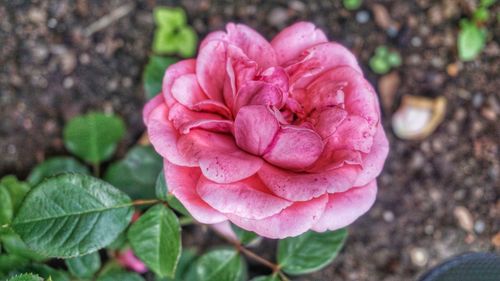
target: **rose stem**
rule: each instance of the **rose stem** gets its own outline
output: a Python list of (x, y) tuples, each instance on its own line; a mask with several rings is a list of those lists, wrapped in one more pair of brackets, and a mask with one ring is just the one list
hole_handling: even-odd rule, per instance
[(161, 202), (160, 200), (154, 199), (150, 199), (148, 200), (134, 200), (132, 203), (133, 206), (148, 205), (155, 204)]

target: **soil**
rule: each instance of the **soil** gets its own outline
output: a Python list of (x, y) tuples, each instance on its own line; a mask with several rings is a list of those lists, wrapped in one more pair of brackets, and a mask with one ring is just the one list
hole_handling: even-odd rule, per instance
[[(460, 19), (470, 15), (478, 1), (466, 0), (364, 1), (361, 8), (353, 12), (343, 9), (340, 1), (323, 0), (311, 1), (210, 1), (206, 0), (162, 1), (39, 0), (35, 1), (0, 0), (0, 171), (0, 175), (12, 173), (23, 179), (36, 163), (51, 155), (66, 154), (60, 137), (63, 124), (76, 115), (93, 110), (103, 110), (117, 113), (125, 118), (128, 128), (127, 139), (122, 143), (121, 154), (139, 138), (144, 129), (141, 119), (141, 108), (145, 102), (141, 82), (141, 73), (148, 58), (154, 26), (150, 12), (157, 5), (184, 6), (190, 21), (201, 38), (210, 31), (223, 28), (226, 22), (233, 21), (248, 24), (270, 38), (285, 26), (298, 20), (312, 21), (326, 32), (330, 39), (341, 42), (357, 55), (368, 79), (377, 87), (381, 78), (369, 69), (368, 62), (376, 47), (383, 44), (400, 53), (404, 64), (395, 70), (390, 81), (396, 86), (385, 88), (381, 92), (384, 103), (384, 123), (391, 145), (391, 152), (379, 181), (379, 192), (376, 204), (368, 213), (349, 228), (350, 235), (344, 249), (332, 265), (318, 273), (294, 278), (294, 280), (324, 280), (389, 281), (412, 280), (443, 259), (467, 251), (497, 251), (492, 238), (500, 229), (500, 78), (500, 27), (496, 15), (488, 24), (488, 42), (482, 55), (473, 62), (462, 63), (457, 60), (456, 39)], [(390, 125), (391, 117), (404, 94), (432, 97), (444, 96), (448, 103), (445, 120), (432, 135), (420, 141), (409, 141), (395, 138)], [(129, 4), (134, 4), (133, 10), (122, 18), (89, 36), (84, 35), (90, 25), (118, 8)], [(189, 232), (186, 243), (206, 247), (214, 241), (208, 234), (194, 230)], [(274, 242), (267, 240), (256, 250), (272, 259)], [(250, 274), (266, 273), (265, 269), (251, 263)], [(495, 5), (491, 14), (500, 13), (500, 5)]]

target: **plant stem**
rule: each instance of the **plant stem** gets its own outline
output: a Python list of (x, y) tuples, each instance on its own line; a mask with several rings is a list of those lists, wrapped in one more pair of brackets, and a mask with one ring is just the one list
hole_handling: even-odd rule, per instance
[(181, 226), (184, 226), (193, 224), (194, 222), (193, 218), (189, 217), (181, 217), (179, 220)]
[(150, 199), (148, 200), (134, 200), (132, 203), (133, 206), (150, 205), (155, 204), (161, 202), (160, 200), (154, 199)]
[(98, 178), (100, 177), (100, 167), (99, 163), (93, 163), (92, 166), (94, 176)]

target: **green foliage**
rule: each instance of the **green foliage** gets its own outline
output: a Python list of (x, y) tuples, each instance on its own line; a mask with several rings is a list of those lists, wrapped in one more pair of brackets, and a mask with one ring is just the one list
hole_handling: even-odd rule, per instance
[(30, 260), (16, 255), (6, 254), (0, 254), (0, 273), (7, 273), (15, 269), (21, 268), (29, 264)]
[(39, 253), (51, 257), (74, 257), (88, 254), (108, 245), (125, 229), (131, 218), (133, 210), (130, 198), (112, 186), (98, 179), (89, 176), (76, 174), (63, 174), (49, 179), (40, 184), (29, 193), (12, 223), (13, 228), (30, 248)]
[(153, 51), (157, 53), (170, 54), (177, 53), (184, 57), (189, 57), (193, 56), (196, 50), (197, 42), (198, 41), (196, 33), (191, 27), (186, 24), (187, 20), (184, 10), (180, 8), (173, 8), (159, 7), (154, 10), (154, 18), (157, 28), (154, 35), (153, 44)]
[(36, 275), (30, 274), (19, 274), (21, 275), (17, 275), (7, 281), (42, 281), (44, 280), (40, 277)]
[(359, 8), (362, 4), (363, 1), (361, 0), (343, 0), (343, 6), (348, 10), (355, 10)]
[(33, 186), (39, 184), (43, 179), (60, 174), (66, 172), (71, 172), (85, 174), (89, 174), (88, 168), (75, 159), (71, 157), (55, 157), (48, 159), (39, 164), (33, 169), (28, 177), (27, 181)]
[(377, 74), (384, 74), (390, 71), (392, 68), (401, 66), (402, 62), (401, 57), (398, 52), (394, 51), (390, 51), (386, 46), (380, 46), (376, 48), (374, 56), (370, 59), (369, 63), (371, 70)]
[(184, 249), (179, 260), (177, 268), (175, 272), (175, 277), (173, 278), (168, 277), (162, 278), (157, 276), (155, 280), (160, 281), (182, 281), (186, 280), (186, 274), (188, 271), (189, 267), (197, 257), (195, 251), (191, 249)]
[(66, 265), (73, 276), (83, 279), (89, 279), (93, 277), (96, 272), (100, 269), (101, 265), (101, 260), (98, 251), (84, 256), (78, 257), (65, 260)]
[(231, 224), (231, 228), (238, 238), (239, 241), (243, 244), (250, 244), (260, 237), (259, 236), (253, 232), (247, 231), (233, 224)]
[(19, 208), (23, 200), (26, 195), (30, 190), (30, 186), (26, 183), (19, 181), (16, 177), (12, 176), (4, 176), (0, 182), (0, 189), (4, 189), (8, 191), (11, 201), (13, 209), (13, 213), (15, 214)]
[(21, 240), (17, 234), (16, 234), (11, 230), (7, 232), (0, 235), (0, 240), (6, 253), (19, 257), (31, 260), (38, 261), (42, 261), (47, 258), (42, 255), (38, 254), (27, 247), (27, 245)]
[(73, 118), (64, 128), (64, 142), (67, 149), (79, 157), (88, 162), (96, 165), (103, 161), (108, 160), (114, 153), (117, 147), (117, 143), (121, 140), (125, 133), (125, 125), (121, 118), (112, 115), (108, 115), (101, 113), (91, 113)]
[(54, 281), (71, 281), (71, 279), (68, 273), (64, 271), (55, 269), (49, 266), (42, 264), (31, 264), (31, 265), (26, 268), (25, 267), (26, 272), (32, 272), (37, 274), (47, 280), (49, 280), (49, 278)]
[(249, 281), (280, 281), (280, 278), (276, 275), (272, 275), (270, 276), (259, 276), (252, 279)]
[(164, 173), (163, 171), (159, 173), (156, 183), (156, 188), (155, 186), (156, 193), (156, 197), (161, 200), (167, 202), (170, 207), (177, 211), (185, 216), (190, 217), (191, 215), (178, 199), (173, 196), (173, 195), (168, 193), (168, 188), (165, 180)]
[(138, 199), (151, 198), (155, 196), (155, 188), (157, 177), (163, 166), (163, 159), (156, 153), (152, 147), (148, 146), (134, 146), (127, 154), (124, 159), (111, 164), (105, 174), (104, 179), (128, 194), (134, 199)]
[(319, 270), (323, 268), (333, 261), (341, 249), (347, 236), (347, 232), (344, 228), (338, 231), (330, 232), (318, 233), (311, 231), (305, 233), (297, 237), (289, 238), (278, 241), (278, 263), (286, 273), (294, 275), (310, 273)]
[(143, 73), (143, 77), (145, 94), (147, 99), (151, 99), (162, 91), (162, 83), (164, 74), (167, 68), (178, 61), (176, 58), (169, 57), (165, 57), (154, 55), (150, 56), (148, 64), (147, 64)]
[(172, 211), (161, 204), (159, 204), (151, 208), (138, 219), (130, 228), (128, 232), (128, 238), (135, 254), (140, 259), (154, 272), (161, 277), (174, 277), (176, 268), (181, 254), (181, 239), (180, 234), (181, 230), (178, 219)]
[(13, 217), (13, 204), (9, 193), (6, 188), (2, 188), (0, 185), (0, 207), (1, 205), (0, 212), (0, 225), (5, 225), (10, 223)]
[(193, 264), (188, 273), (186, 280), (195, 281), (243, 281), (246, 277), (246, 267), (244, 261), (237, 251), (228, 249), (221, 249), (219, 250), (213, 250), (203, 255)]
[(470, 61), (475, 59), (481, 52), (484, 48), (486, 40), (486, 30), (477, 26), (477, 25), (472, 22), (468, 20), (461, 20), (461, 28), (458, 37), (458, 50), (459, 58), (463, 61)]
[(144, 281), (144, 278), (139, 275), (135, 273), (125, 271), (116, 269), (112, 269), (104, 273), (98, 277), (96, 281)]

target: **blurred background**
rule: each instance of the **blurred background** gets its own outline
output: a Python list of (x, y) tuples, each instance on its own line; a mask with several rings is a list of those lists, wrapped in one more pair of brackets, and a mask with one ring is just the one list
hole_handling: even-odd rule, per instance
[[(498, 2), (489, 7), (490, 18), (476, 22), (484, 33), (484, 44), (478, 57), (466, 60), (457, 49), (459, 35), (467, 26), (462, 19), (472, 19), (482, 1), (467, 0), (359, 1), (361, 6), (349, 7), (347, 1), (335, 0), (299, 1), (223, 1), (193, 0), (178, 1), (76, 0), (0, 0), (0, 175), (14, 174), (23, 179), (34, 165), (51, 156), (65, 154), (61, 131), (65, 123), (74, 116), (93, 110), (117, 113), (125, 119), (128, 128), (126, 141), (122, 143), (120, 157), (139, 139), (144, 130), (140, 113), (145, 102), (142, 80), (142, 72), (150, 54), (154, 24), (151, 9), (160, 5), (184, 7), (189, 21), (201, 39), (210, 31), (224, 28), (227, 22), (240, 22), (249, 25), (270, 39), (281, 29), (298, 20), (314, 21), (332, 40), (342, 43), (356, 54), (367, 78), (378, 91), (381, 101), (384, 123), (391, 145), (391, 152), (379, 181), (379, 192), (376, 204), (368, 213), (349, 228), (350, 235), (343, 251), (332, 265), (321, 272), (302, 277), (296, 280), (412, 280), (434, 265), (453, 255), (469, 251), (500, 251), (500, 31)], [(198, 247), (210, 247), (215, 241), (203, 232), (191, 232), (184, 243)], [(259, 250), (263, 256), (272, 258), (274, 243), (268, 241), (269, 246)], [(472, 45), (474, 40), (464, 36), (462, 44)]]

